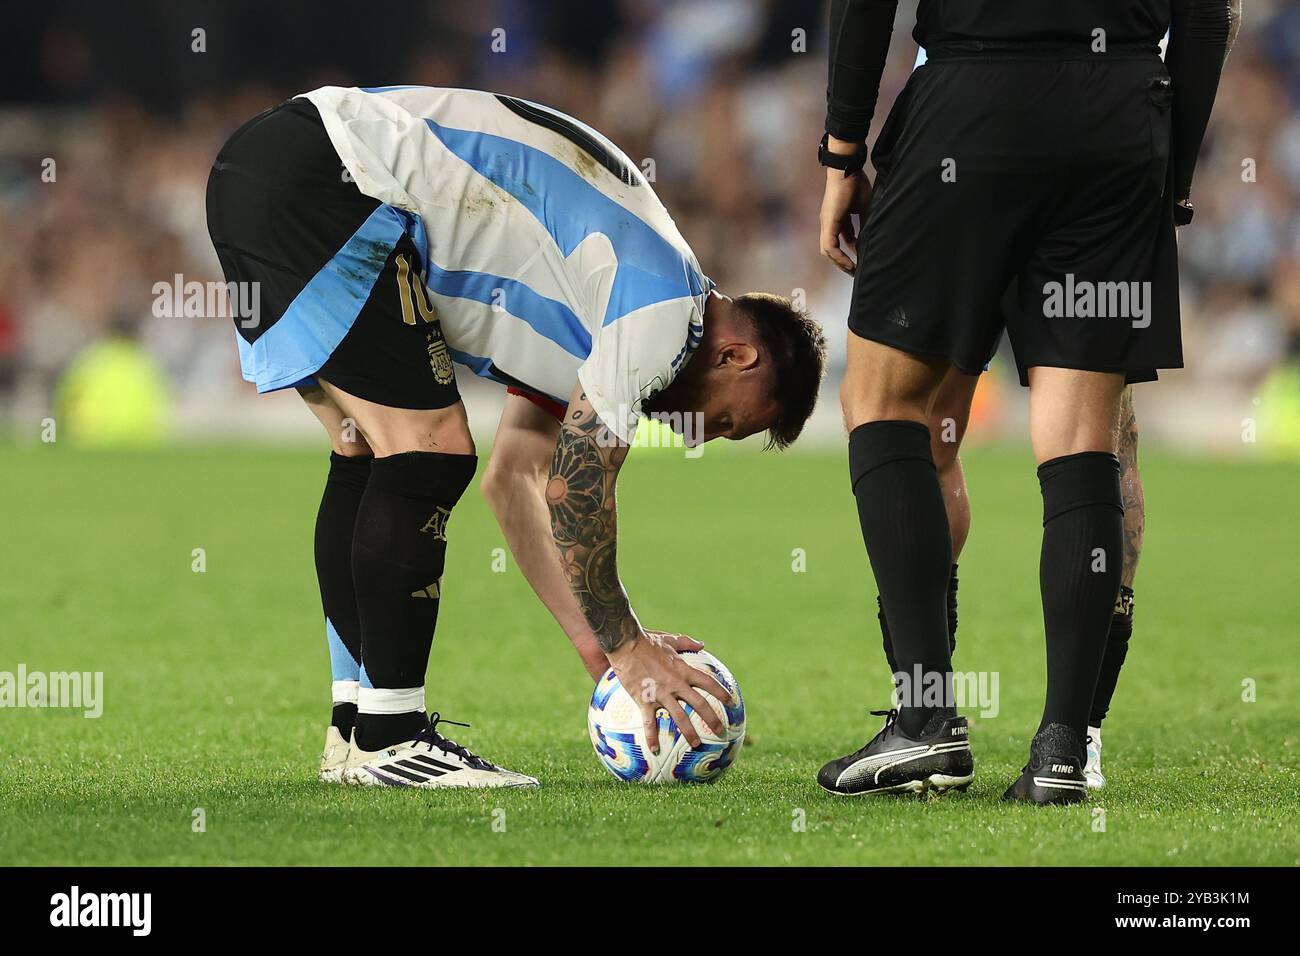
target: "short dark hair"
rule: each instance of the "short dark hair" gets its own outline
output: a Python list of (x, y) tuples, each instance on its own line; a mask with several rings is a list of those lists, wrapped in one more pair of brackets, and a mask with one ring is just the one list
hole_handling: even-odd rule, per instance
[(738, 297), (733, 301), (755, 326), (761, 347), (772, 359), (775, 372), (774, 392), (781, 410), (768, 432), (767, 448), (784, 449), (796, 440), (815, 407), (826, 361), (826, 344), (821, 326), (804, 311), (796, 307), (790, 298), (767, 293), (751, 292)]

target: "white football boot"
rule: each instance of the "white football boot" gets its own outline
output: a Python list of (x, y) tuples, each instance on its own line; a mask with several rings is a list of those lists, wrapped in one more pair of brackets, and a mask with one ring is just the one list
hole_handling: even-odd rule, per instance
[(319, 773), (320, 782), (331, 783), (341, 783), (343, 779), (343, 773), (351, 748), (351, 740), (344, 738), (336, 727), (331, 724), (327, 731), (324, 748), (321, 759)]
[(1087, 733), (1086, 761), (1084, 771), (1087, 789), (1094, 790), (1103, 788), (1106, 782), (1102, 770), (1101, 762), (1102, 750), (1102, 742), (1101, 731), (1099, 727), (1089, 727)]
[(540, 786), (538, 779), (501, 768), (439, 734), (436, 729), (441, 719), (437, 712), (431, 715), (430, 725), (412, 740), (380, 751), (366, 752), (352, 746), (342, 773), (343, 781), (351, 785), (426, 788), (519, 788)]

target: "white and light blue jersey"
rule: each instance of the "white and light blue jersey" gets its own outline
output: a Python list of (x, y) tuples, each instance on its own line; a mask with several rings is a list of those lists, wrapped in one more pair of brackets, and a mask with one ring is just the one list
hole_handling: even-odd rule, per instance
[(319, 111), (332, 144), (361, 192), (403, 213), (424, 262), (424, 277), (453, 357), (479, 375), (526, 387), (565, 403), (579, 381), (601, 419), (627, 442), (634, 437), (641, 403), (673, 380), (702, 338), (704, 304), (712, 284), (636, 164), (597, 131), (561, 113), (524, 101), (480, 91), (418, 87), (367, 89), (326, 87), (304, 94)]

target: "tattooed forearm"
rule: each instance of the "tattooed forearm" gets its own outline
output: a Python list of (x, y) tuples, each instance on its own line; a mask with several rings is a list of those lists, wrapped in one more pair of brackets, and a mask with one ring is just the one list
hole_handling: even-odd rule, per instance
[(1132, 587), (1143, 543), (1145, 527), (1145, 509), (1144, 492), (1138, 466), (1138, 432), (1131, 387), (1122, 392), (1117, 434), (1117, 456), (1119, 460), (1122, 499), (1125, 510), (1124, 521), (1124, 556), (1121, 583), (1127, 587)]
[(634, 638), (640, 630), (617, 571), (615, 481), (628, 449), (609, 432), (584, 400), (572, 403), (560, 430), (546, 491), (553, 536), (567, 580), (602, 649), (608, 654)]

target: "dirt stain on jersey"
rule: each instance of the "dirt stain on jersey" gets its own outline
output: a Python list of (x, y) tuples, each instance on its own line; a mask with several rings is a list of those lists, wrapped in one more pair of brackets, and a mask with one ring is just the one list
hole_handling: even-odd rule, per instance
[(464, 212), (469, 216), (475, 216), (480, 215), (486, 217), (492, 215), (499, 205), (508, 202), (510, 198), (509, 194), (498, 190), (492, 186), (480, 183), (472, 186), (463, 197), (461, 205)]
[(591, 182), (597, 182), (603, 168), (593, 157), (584, 150), (566, 140), (563, 145), (564, 156), (579, 175)]

